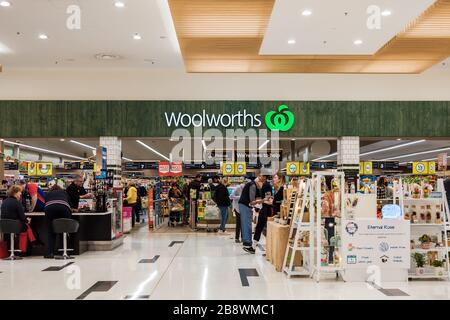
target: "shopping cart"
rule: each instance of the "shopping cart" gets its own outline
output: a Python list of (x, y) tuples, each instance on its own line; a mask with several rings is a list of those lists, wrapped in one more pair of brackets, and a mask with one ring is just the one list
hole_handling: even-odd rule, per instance
[(176, 199), (171, 199), (169, 202), (169, 219), (168, 226), (170, 227), (174, 227), (182, 224), (182, 218), (181, 220), (182, 215), (184, 212), (184, 199), (178, 199), (174, 198)]
[(212, 200), (208, 200), (206, 203), (204, 210), (204, 215), (202, 223), (205, 225), (205, 228), (207, 232), (218, 232), (221, 222), (221, 218), (220, 211), (218, 207)]

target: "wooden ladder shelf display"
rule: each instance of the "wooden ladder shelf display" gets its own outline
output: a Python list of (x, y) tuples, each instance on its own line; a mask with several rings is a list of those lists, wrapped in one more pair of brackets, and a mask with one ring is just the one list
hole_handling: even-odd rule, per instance
[[(307, 178), (305, 189), (301, 193), (302, 184), (299, 184), (299, 188), (298, 192), (293, 192), (296, 196), (296, 200), (292, 202), (290, 207), (288, 221), (290, 224), (289, 236), (283, 263), (283, 272), (286, 273), (288, 277), (295, 276), (311, 276), (311, 262), (313, 258), (311, 248), (309, 242), (309, 237), (312, 231), (310, 222), (304, 222), (305, 212), (307, 210), (311, 191), (311, 180)], [(300, 257), (302, 265), (300, 266), (295, 266), (295, 262), (299, 260)], [(292, 201), (293, 194), (291, 198)]]

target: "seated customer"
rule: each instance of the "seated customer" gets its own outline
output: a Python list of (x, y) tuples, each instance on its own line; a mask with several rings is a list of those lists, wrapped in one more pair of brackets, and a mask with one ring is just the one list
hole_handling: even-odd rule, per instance
[(17, 185), (13, 185), (8, 189), (7, 194), (8, 198), (3, 201), (1, 208), (1, 219), (5, 219), (18, 220), (23, 223), (23, 232), (19, 236), (19, 248), (21, 251), (21, 255), (25, 255), (27, 250), (28, 239), (32, 243), (36, 242), (36, 239), (33, 234), (31, 227), (29, 226), (30, 218), (26, 218), (25, 214), (24, 209), (21, 202), (22, 192), (22, 188)]
[(56, 235), (53, 231), (53, 225), (52, 227), (53, 220), (61, 218), (71, 218), (71, 213), (72, 211), (69, 202), (69, 196), (66, 191), (57, 185), (52, 186), (47, 195), (45, 206), (45, 215), (48, 232), (48, 238), (47, 255), (43, 257), (49, 259), (54, 258), (54, 252), (56, 239)]

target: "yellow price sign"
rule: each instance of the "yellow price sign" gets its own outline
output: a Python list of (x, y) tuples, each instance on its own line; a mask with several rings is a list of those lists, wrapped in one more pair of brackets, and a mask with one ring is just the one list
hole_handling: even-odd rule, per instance
[(28, 176), (36, 176), (37, 171), (37, 167), (35, 162), (28, 162), (28, 168), (27, 166)]
[(234, 174), (237, 175), (246, 175), (246, 163), (244, 162), (236, 162), (234, 166)]
[(290, 176), (291, 175), (299, 175), (300, 173), (300, 163), (298, 162), (287, 162), (286, 167), (286, 175)]
[(310, 173), (310, 163), (308, 162), (300, 162), (299, 165), (299, 171), (300, 175), (309, 175)]
[(413, 162), (413, 167), (412, 165), (413, 170), (413, 174), (421, 175), (428, 174), (429, 167), (429, 163), (427, 162)]
[(429, 162), (428, 165), (428, 174), (435, 174), (436, 172), (436, 163), (434, 162)]
[(364, 162), (364, 174), (371, 175), (373, 172), (373, 166), (372, 162)]
[(224, 176), (227, 175), (233, 175), (235, 167), (233, 162), (224, 162), (222, 166), (222, 173)]

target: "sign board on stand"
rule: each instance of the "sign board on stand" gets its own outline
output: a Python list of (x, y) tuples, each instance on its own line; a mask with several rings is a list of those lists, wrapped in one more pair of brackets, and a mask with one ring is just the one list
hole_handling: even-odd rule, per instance
[(378, 268), (381, 272), (385, 269), (390, 269), (386, 273), (394, 274), (396, 270), (402, 270), (407, 275), (407, 269), (410, 268), (410, 222), (402, 219), (397, 220), (387, 219), (361, 219), (357, 220), (342, 220), (342, 256), (344, 269), (348, 270), (357, 269), (361, 269), (362, 282), (369, 276), (366, 272), (370, 268)]

